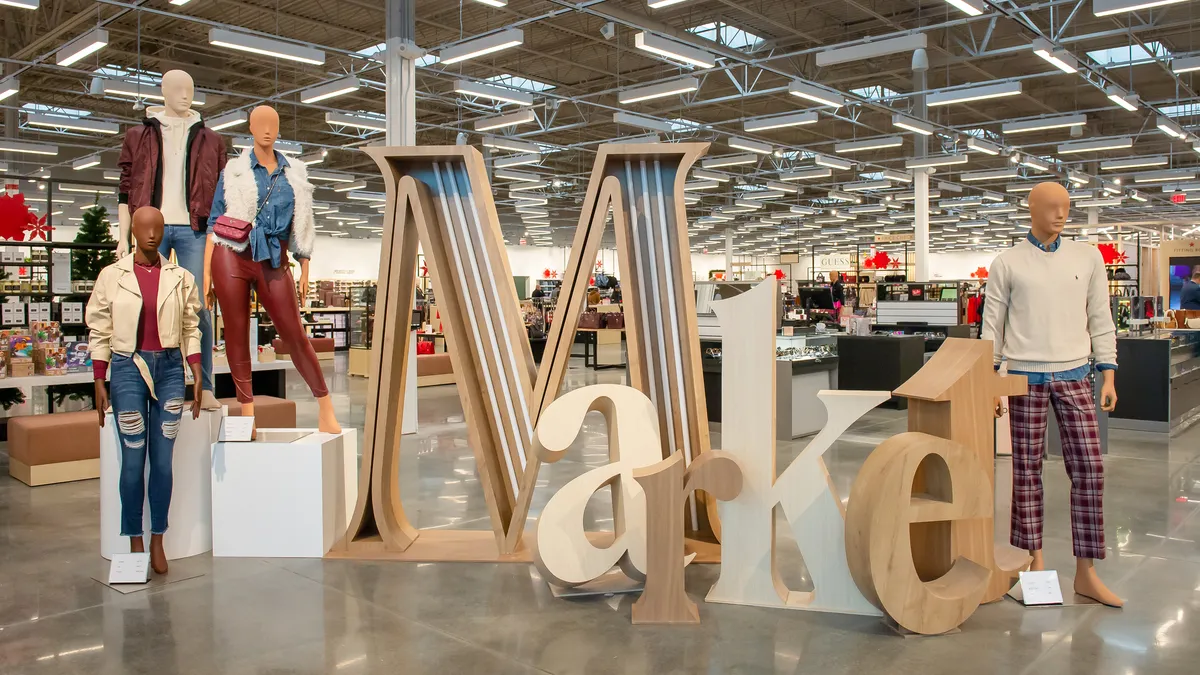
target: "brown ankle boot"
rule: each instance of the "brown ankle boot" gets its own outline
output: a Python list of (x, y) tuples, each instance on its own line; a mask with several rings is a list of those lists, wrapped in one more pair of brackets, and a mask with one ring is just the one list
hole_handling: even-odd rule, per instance
[(154, 572), (160, 575), (165, 575), (168, 571), (168, 563), (163, 546), (163, 535), (159, 534), (152, 534), (150, 549), (151, 567)]
[(129, 537), (130, 541), (130, 553), (141, 553), (145, 552), (144, 544), (144, 540), (142, 536)]

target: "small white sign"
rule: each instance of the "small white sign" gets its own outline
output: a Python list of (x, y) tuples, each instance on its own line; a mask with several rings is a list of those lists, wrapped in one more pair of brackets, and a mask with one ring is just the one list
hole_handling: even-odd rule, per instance
[(112, 555), (108, 581), (109, 584), (144, 584), (149, 581), (150, 563), (150, 553), (138, 553), (116, 554)]
[(224, 442), (248, 442), (252, 441), (254, 426), (254, 418), (247, 416), (230, 416), (223, 418), (220, 432), (218, 440)]
[(1063, 604), (1062, 591), (1056, 569), (1044, 571), (1028, 571), (1020, 573), (1020, 583), (1022, 588), (1023, 600), (1026, 606)]

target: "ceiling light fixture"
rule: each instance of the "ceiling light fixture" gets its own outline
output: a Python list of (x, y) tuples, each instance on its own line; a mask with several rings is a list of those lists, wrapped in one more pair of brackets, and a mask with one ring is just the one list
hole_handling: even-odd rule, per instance
[(891, 182), (886, 180), (878, 180), (874, 181), (861, 181), (843, 184), (842, 190), (848, 192), (868, 191), (888, 189), (892, 187)]
[(86, 169), (97, 166), (101, 163), (101, 159), (99, 155), (92, 155), (94, 156), (87, 157), (77, 160), (72, 163), (72, 169), (77, 171)]
[(1072, 170), (1068, 170), (1066, 177), (1068, 181), (1077, 185), (1088, 185), (1092, 180), (1086, 175), (1080, 172)]
[(363, 180), (346, 185), (341, 185), (333, 188), (335, 192), (343, 193), (366, 189), (366, 184)]
[(818, 113), (814, 111), (780, 115), (745, 121), (743, 125), (744, 131), (753, 133), (794, 126), (813, 124), (819, 121)]
[(1075, 114), (1012, 122), (1003, 124), (1001, 129), (1003, 134), (1026, 133), (1062, 128), (1066, 128), (1085, 125), (1087, 121), (1086, 115), (1080, 114)]
[(1131, 148), (1134, 140), (1130, 137), (1119, 137), (1117, 138), (1112, 138), (1083, 141), (1070, 142), (1058, 145), (1057, 152), (1060, 154), (1071, 154), (1091, 152), (1096, 152)]
[(1171, 68), (1174, 73), (1179, 74), (1200, 70), (1200, 56), (1191, 56), (1193, 57), (1179, 58), (1171, 60)]
[(356, 91), (363, 85), (357, 77), (346, 77), (321, 85), (300, 91), (300, 101), (309, 104), (326, 100)]
[(1124, 12), (1130, 12), (1160, 6), (1184, 2), (1187, 0), (1093, 0), (1093, 12), (1096, 17), (1107, 16)]
[(325, 53), (320, 50), (274, 39), (212, 27), (209, 33), (209, 44), (261, 55), (315, 65), (323, 65), (325, 61)]
[(56, 52), (56, 64), (64, 67), (69, 66), (98, 51), (107, 45), (109, 40), (109, 35), (107, 31), (101, 28), (97, 28), (69, 42)]
[(487, 131), (522, 124), (531, 123), (537, 120), (532, 108), (528, 108), (509, 114), (491, 117), (474, 122), (474, 127), (476, 131)]
[(1091, 200), (1078, 202), (1075, 206), (1079, 208), (1092, 208), (1118, 206), (1122, 204), (1124, 198), (1120, 197), (1115, 197), (1115, 198)]
[(838, 108), (846, 104), (843, 96), (823, 88), (818, 87), (799, 81), (792, 81), (789, 85), (789, 94), (812, 101), (820, 104)]
[(836, 153), (841, 154), (873, 150), (903, 146), (903, 136), (891, 136), (886, 137), (856, 141), (852, 141), (835, 144), (834, 149)]
[[(152, 99), (160, 101), (164, 98), (160, 87), (152, 85), (142, 81), (117, 78), (98, 78), (93, 78), (90, 88), (92, 94), (98, 96), (116, 96), (140, 99)], [(204, 105), (206, 101), (205, 95), (200, 92), (193, 92), (192, 107), (199, 107)]]
[(465, 41), (442, 50), (438, 54), (441, 64), (448, 65), (493, 53), (523, 44), (524, 40), (524, 32), (519, 28), (511, 28), (482, 37)]
[(622, 104), (628, 104), (672, 96), (698, 90), (700, 85), (698, 79), (694, 77), (683, 77), (651, 85), (630, 88), (618, 93), (618, 101)]
[(1046, 162), (1035, 157), (1024, 155), (1019, 158), (1018, 163), (1023, 166), (1025, 166), (1040, 172), (1044, 172), (1049, 171), (1050, 165)]
[(39, 0), (0, 0), (0, 6), (5, 6), (30, 10), (35, 10), (39, 8)]
[(386, 131), (386, 120), (380, 117), (370, 117), (362, 115), (355, 115), (337, 112), (327, 112), (324, 117), (327, 124), (338, 126), (345, 126), (373, 131)]
[(761, 154), (771, 154), (774, 148), (769, 144), (742, 138), (730, 136), (725, 143), (731, 148), (749, 151)]
[(103, 172), (103, 179), (113, 181), (119, 181), (121, 176), (120, 171), (115, 171), (107, 170)]
[(985, 11), (986, 7), (981, 0), (944, 0), (948, 4), (971, 16), (979, 16)]
[(540, 163), (541, 159), (540, 154), (520, 154), (503, 157), (498, 157), (493, 160), (493, 164), (497, 169), (502, 168), (508, 168)]
[(900, 171), (892, 169), (883, 169), (880, 173), (883, 179), (899, 182), (912, 182), (913, 178), (910, 173)]
[(979, 171), (965, 172), (961, 173), (959, 177), (959, 181), (966, 182), (987, 181), (1001, 179), (1020, 177), (1020, 171), (1015, 167), (1009, 167), (1000, 169)]
[(712, 157), (702, 160), (701, 164), (703, 168), (708, 169), (756, 163), (758, 159), (755, 154), (743, 154)]
[(1048, 40), (1039, 37), (1034, 40), (1031, 46), (1035, 54), (1065, 73), (1072, 74), (1078, 72), (1078, 61), (1069, 53), (1065, 50), (1057, 48)]
[(19, 79), (15, 77), (11, 77), (0, 81), (0, 102), (18, 93), (20, 88)]
[(968, 163), (968, 156), (960, 154), (947, 154), (915, 159), (906, 161), (906, 168), (910, 169), (927, 168), (963, 164)]
[(778, 176), (781, 181), (811, 180), (831, 177), (832, 171), (828, 168), (814, 168), (801, 170), (780, 172)]
[(356, 181), (352, 174), (329, 171), (309, 171), (308, 176), (309, 180), (344, 183)]
[(500, 179), (527, 182), (538, 182), (544, 178), (540, 175), (528, 172), (511, 170), (498, 170), (495, 171), (494, 176), (496, 179)]
[(932, 124), (903, 115), (899, 114), (894, 114), (892, 120), (893, 126), (911, 131), (926, 136), (931, 136), (934, 132), (934, 127)]
[(765, 181), (764, 186), (772, 191), (782, 192), (792, 194), (797, 194), (801, 192), (801, 188), (787, 183), (775, 181)]
[(1179, 125), (1175, 123), (1165, 116), (1160, 115), (1157, 117), (1156, 126), (1161, 132), (1173, 138), (1186, 139), (1187, 135)]
[(646, 129), (665, 132), (669, 133), (675, 131), (675, 126), (670, 122), (623, 111), (613, 112), (613, 122), (617, 124), (626, 124)]
[(1185, 180), (1191, 180), (1195, 178), (1196, 174), (1194, 170), (1184, 169), (1174, 169), (1161, 171), (1145, 172), (1133, 175), (1135, 183), (1146, 183), (1163, 182)]
[(217, 131), (229, 128), (248, 122), (248, 113), (245, 111), (234, 111), (232, 112), (214, 117), (206, 121), (206, 126), (213, 131)]
[(684, 187), (684, 191), (695, 191), (717, 189), (721, 187), (719, 182), (710, 180), (698, 180), (696, 181), (685, 182)]
[(993, 143), (971, 136), (966, 139), (966, 146), (969, 151), (975, 151), (994, 156), (998, 155), (1003, 151), (1003, 147), (997, 144)]
[(1127, 169), (1167, 165), (1169, 161), (1167, 157), (1163, 155), (1157, 156), (1139, 157), (1117, 160), (1105, 161), (1100, 164), (1100, 170), (1123, 170)]
[(668, 59), (707, 69), (714, 67), (716, 63), (714, 55), (700, 49), (684, 45), (654, 34), (643, 31), (635, 34), (635, 47)]
[(327, 150), (322, 149), (297, 158), (307, 166), (313, 166), (323, 163), (328, 153)]
[(533, 105), (533, 95), (503, 87), (464, 80), (456, 80), (454, 84), (454, 91), (459, 94), (478, 97), (525, 106)]
[(707, 171), (703, 169), (694, 169), (692, 173), (694, 178), (700, 179), (711, 180), (721, 182), (726, 182), (730, 180), (730, 176), (719, 172)]
[(856, 164), (853, 160), (848, 160), (826, 155), (815, 155), (814, 160), (815, 164), (833, 169), (846, 170), (852, 169)]
[(1022, 94), (1022, 84), (1018, 82), (1002, 82), (998, 83), (970, 86), (936, 92), (927, 96), (927, 107), (934, 107), (1009, 96)]
[(1128, 93), (1115, 85), (1111, 85), (1105, 88), (1105, 92), (1108, 98), (1122, 108), (1130, 112), (1137, 112), (1139, 99), (1135, 94)]
[(877, 40), (868, 40), (852, 46), (831, 48), (817, 53), (816, 58), (816, 66), (825, 67), (850, 62), (867, 60), (899, 53), (910, 52), (927, 47), (927, 36), (923, 33), (911, 33), (899, 37)]
[(61, 116), (36, 113), (27, 113), (26, 118), (27, 124), (40, 127), (64, 129), (105, 134), (115, 134), (119, 132), (120, 128), (118, 124), (83, 118)]
[(536, 144), (529, 142), (495, 136), (485, 136), (482, 141), (483, 146), (523, 153), (539, 153), (540, 149)]

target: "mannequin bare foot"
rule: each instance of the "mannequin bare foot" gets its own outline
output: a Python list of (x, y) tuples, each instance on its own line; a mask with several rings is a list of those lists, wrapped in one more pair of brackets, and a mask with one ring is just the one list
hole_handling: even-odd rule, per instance
[(1077, 562), (1077, 571), (1074, 583), (1074, 590), (1076, 594), (1089, 598), (1107, 606), (1117, 608), (1123, 607), (1124, 601), (1114, 594), (1099, 578), (1094, 568), (1093, 559), (1079, 558)]
[(1045, 571), (1045, 566), (1043, 554), (1041, 550), (1033, 550), (1029, 552), (1032, 557), (1032, 561), (1029, 568), (1029, 571)]
[(141, 553), (145, 552), (144, 544), (144, 540), (142, 536), (129, 537), (130, 541), (130, 553)]
[[(241, 407), (241, 416), (254, 418), (254, 405), (252, 401), (248, 403), (243, 403)], [(257, 432), (256, 422), (252, 428), (251, 439), (255, 441)]]
[(150, 548), (151, 568), (156, 574), (163, 575), (167, 574), (168, 568), (168, 564), (163, 545), (163, 535), (159, 534), (152, 534)]
[(212, 391), (204, 389), (201, 404), (203, 410), (215, 410), (219, 409), (223, 406), (215, 397)]
[(319, 406), (319, 411), (318, 430), (323, 433), (340, 434), (342, 430), (335, 416), (330, 396), (326, 395), (317, 399)]

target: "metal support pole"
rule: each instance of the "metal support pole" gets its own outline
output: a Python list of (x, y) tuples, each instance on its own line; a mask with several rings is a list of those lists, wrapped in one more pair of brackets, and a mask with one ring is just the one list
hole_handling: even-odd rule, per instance
[[(924, 282), (929, 281), (929, 185), (930, 169), (915, 169), (914, 174), (914, 185), (915, 193), (914, 250), (915, 262), (911, 281)], [(914, 50), (912, 62), (914, 85), (917, 91), (924, 92), (927, 87), (928, 58), (925, 49)], [(915, 97), (914, 113), (919, 120), (927, 120), (928, 116), (926, 96), (923, 92)], [(917, 158), (926, 157), (928, 150), (928, 137), (922, 134), (913, 134), (915, 154)]]
[(421, 57), (422, 51), (415, 44), (415, 0), (386, 0), (386, 19), (385, 23), (386, 49), (384, 56), (386, 77), (386, 144), (391, 145), (415, 145), (415, 104), (416, 96), (415, 73), (415, 59)]
[(728, 282), (733, 280), (733, 230), (732, 228), (727, 227), (725, 231), (725, 278)]

